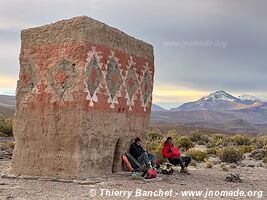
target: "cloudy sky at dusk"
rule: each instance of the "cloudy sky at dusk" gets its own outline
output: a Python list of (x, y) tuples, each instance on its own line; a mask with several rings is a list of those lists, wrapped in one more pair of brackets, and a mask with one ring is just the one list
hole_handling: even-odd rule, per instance
[(267, 11), (267, 1), (263, 0), (169, 0), (136, 0), (132, 1), (120, 0), (107, 1), (103, 0), (8, 0), (10, 1), (0, 0), (0, 94), (14, 94), (19, 71), (19, 65), (18, 58), (20, 46), (20, 30), (54, 22), (61, 19), (67, 19), (75, 16), (86, 15), (123, 31), (128, 34), (152, 44), (154, 47), (156, 71), (155, 75), (154, 102), (167, 108), (176, 106), (184, 102), (196, 100), (202, 96), (218, 89), (222, 89), (236, 96), (244, 93), (254, 95), (267, 100)]

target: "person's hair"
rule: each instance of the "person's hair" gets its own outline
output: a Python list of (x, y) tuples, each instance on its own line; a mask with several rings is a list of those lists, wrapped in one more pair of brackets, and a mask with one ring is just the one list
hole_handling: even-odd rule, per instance
[(171, 141), (172, 139), (172, 137), (167, 137), (166, 141), (164, 142), (167, 143), (168, 143), (170, 139)]
[(166, 141), (167, 140), (172, 140), (172, 137), (167, 137)]
[(141, 140), (138, 136), (136, 139), (135, 137), (135, 143), (140, 142), (141, 142)]

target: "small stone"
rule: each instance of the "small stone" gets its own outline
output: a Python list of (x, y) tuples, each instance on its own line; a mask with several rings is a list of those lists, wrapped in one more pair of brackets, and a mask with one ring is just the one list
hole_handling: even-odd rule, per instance
[(230, 167), (231, 168), (235, 168), (238, 167), (234, 164), (231, 164)]

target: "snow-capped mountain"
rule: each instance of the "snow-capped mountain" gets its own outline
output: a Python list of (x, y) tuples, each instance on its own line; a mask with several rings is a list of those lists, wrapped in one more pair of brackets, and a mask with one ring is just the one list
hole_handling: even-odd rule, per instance
[(233, 102), (238, 100), (237, 98), (229, 94), (222, 90), (219, 90), (215, 92), (210, 94), (210, 95), (203, 97), (199, 100), (204, 101), (202, 100), (206, 101), (226, 101)]
[(242, 95), (238, 98), (222, 90), (218, 90), (218, 91), (212, 93), (199, 99), (198, 101), (186, 103), (176, 108), (170, 109), (176, 111), (178, 111), (176, 110), (183, 111), (202, 110), (217, 111), (238, 110), (242, 109), (253, 108), (261, 106), (266, 103), (253, 96), (247, 95)]
[(246, 94), (242, 94), (244, 95), (240, 95), (238, 98), (243, 101), (257, 101), (262, 102), (262, 100), (254, 96)]

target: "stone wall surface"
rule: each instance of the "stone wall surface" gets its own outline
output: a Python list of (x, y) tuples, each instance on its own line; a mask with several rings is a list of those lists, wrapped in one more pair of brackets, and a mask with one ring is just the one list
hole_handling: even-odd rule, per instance
[(20, 74), (17, 86), (17, 101), (14, 128), (16, 144), (12, 161), (12, 173), (33, 175), (54, 176), (69, 178), (80, 178), (109, 173), (120, 170), (120, 155), (128, 149), (131, 141), (137, 136), (144, 138), (148, 127), (151, 110), (154, 75), (154, 66), (153, 47), (145, 42), (136, 39), (116, 29), (88, 17), (82, 16), (40, 27), (23, 30), (21, 33)]

